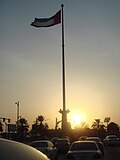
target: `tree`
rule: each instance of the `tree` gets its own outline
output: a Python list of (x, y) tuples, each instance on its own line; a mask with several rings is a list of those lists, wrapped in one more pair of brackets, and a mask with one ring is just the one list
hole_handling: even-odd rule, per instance
[(91, 127), (92, 129), (97, 130), (98, 129), (98, 125), (97, 122), (93, 122), (92, 126)]
[(89, 124), (85, 124), (87, 123), (83, 121), (80, 123), (81, 128), (86, 128), (88, 125)]
[(47, 123), (44, 121), (48, 120), (46, 119), (41, 115), (39, 116), (38, 117), (38, 121), (40, 122), (39, 127), (39, 132), (41, 136), (45, 135), (47, 130), (48, 130), (49, 127)]
[(35, 123), (32, 125), (32, 133), (36, 135), (40, 135), (43, 136), (45, 134), (49, 127), (47, 123), (45, 121), (47, 120), (43, 117), (45, 116), (39, 115), (36, 119)]
[(38, 117), (38, 122), (39, 120), (42, 125), (42, 122), (46, 119), (41, 115), (39, 116)]
[(46, 130), (50, 129), (49, 128), (48, 123), (45, 123), (44, 128)]
[(40, 122), (39, 127), (39, 132), (42, 136), (45, 128), (45, 127), (43, 123), (43, 121), (46, 119), (41, 115), (39, 116), (38, 117), (38, 121)]
[(118, 131), (119, 133), (119, 125), (113, 122), (109, 123), (107, 127), (107, 131), (113, 134), (117, 133)]
[(23, 137), (25, 134), (25, 137), (29, 129), (29, 126), (27, 120), (24, 118), (20, 118), (18, 121), (17, 128), (17, 132), (21, 134), (22, 134)]

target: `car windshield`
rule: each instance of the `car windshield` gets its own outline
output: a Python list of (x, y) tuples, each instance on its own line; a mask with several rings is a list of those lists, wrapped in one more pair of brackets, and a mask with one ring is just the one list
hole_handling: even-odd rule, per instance
[(68, 144), (70, 142), (66, 139), (67, 140), (63, 139), (65, 140), (58, 140), (57, 143), (60, 144)]
[(117, 137), (113, 136), (107, 138), (111, 139), (117, 139)]
[(100, 139), (98, 138), (86, 138), (86, 140), (92, 140), (90, 141), (100, 142)]
[(36, 143), (32, 143), (31, 146), (36, 147), (48, 147), (48, 146), (47, 142), (34, 142)]
[(97, 147), (95, 143), (74, 143), (71, 147), (70, 151), (71, 149), (71, 151), (80, 150), (97, 150)]

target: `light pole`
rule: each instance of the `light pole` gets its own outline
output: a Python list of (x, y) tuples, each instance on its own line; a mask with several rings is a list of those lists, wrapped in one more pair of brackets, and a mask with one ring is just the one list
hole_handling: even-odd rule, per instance
[(18, 128), (18, 121), (20, 116), (19, 115), (19, 101), (15, 102), (15, 103), (17, 106), (17, 130)]

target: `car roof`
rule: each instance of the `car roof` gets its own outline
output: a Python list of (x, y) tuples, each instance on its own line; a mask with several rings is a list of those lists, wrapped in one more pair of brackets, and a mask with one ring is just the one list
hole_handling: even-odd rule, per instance
[(91, 141), (87, 140), (89, 141), (76, 141), (72, 143), (95, 143), (96, 145), (95, 141)]
[(86, 140), (91, 140), (100, 141), (102, 140), (98, 137), (87, 137)]
[(93, 137), (95, 136), (91, 137), (86, 137), (86, 139), (90, 139), (88, 138), (93, 139), (101, 139), (98, 137)]
[(56, 139), (55, 140), (60, 138), (58, 137), (54, 137), (50, 139), (52, 140)]
[(67, 138), (59, 138), (58, 141), (71, 141)]
[(118, 137), (115, 135), (109, 135), (106, 137)]
[(36, 141), (32, 141), (31, 144), (38, 143), (42, 143), (51, 144), (49, 143), (54, 144), (49, 140), (38, 140)]
[(38, 151), (34, 148), (25, 144), (17, 142), (14, 141), (1, 138), (0, 139), (0, 160), (9, 160), (7, 159), (16, 160), (48, 160), (47, 156), (42, 153), (43, 152)]
[(35, 140), (37, 141), (32, 141), (35, 142), (52, 142), (49, 140)]

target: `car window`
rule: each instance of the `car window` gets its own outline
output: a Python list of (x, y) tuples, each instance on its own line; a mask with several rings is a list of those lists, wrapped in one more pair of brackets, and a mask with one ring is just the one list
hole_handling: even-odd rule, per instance
[(68, 144), (70, 142), (67, 140), (58, 140), (57, 143), (60, 144)]
[(109, 137), (109, 139), (117, 139), (117, 137)]
[(90, 141), (100, 142), (100, 139), (96, 138), (86, 138), (86, 140), (92, 140)]
[(71, 151), (78, 150), (98, 150), (98, 149), (95, 143), (74, 143), (71, 147), (70, 151), (71, 149)]
[(47, 147), (47, 145), (48, 147), (47, 142), (34, 142), (36, 143), (32, 143), (31, 146), (36, 147)]
[(118, 137), (113, 135), (114, 136), (110, 135), (112, 136), (107, 136), (106, 139), (111, 140), (109, 139), (116, 140), (118, 139)]

